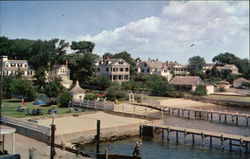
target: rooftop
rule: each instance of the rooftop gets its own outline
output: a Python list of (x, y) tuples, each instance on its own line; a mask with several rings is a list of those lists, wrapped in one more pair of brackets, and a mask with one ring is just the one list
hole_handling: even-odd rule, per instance
[(199, 76), (176, 76), (171, 82), (170, 80), (170, 84), (175, 85), (193, 85), (191, 86), (196, 85), (205, 85), (205, 84), (201, 79)]

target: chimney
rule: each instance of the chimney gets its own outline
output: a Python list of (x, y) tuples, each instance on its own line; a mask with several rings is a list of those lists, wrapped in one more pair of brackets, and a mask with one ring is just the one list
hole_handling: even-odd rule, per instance
[(76, 87), (79, 87), (79, 81), (77, 79), (76, 83)]
[(158, 62), (158, 58), (156, 58), (156, 62)]
[(65, 64), (67, 68), (68, 66), (68, 59), (66, 59)]
[(148, 58), (148, 62), (149, 61), (152, 59)]

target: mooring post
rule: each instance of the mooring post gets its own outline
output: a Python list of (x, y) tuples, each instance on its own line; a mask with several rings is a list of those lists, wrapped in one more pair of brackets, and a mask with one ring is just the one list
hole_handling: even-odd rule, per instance
[(184, 118), (184, 109), (182, 109), (182, 115)]
[(140, 137), (142, 137), (143, 133), (142, 131), (143, 131), (142, 125), (140, 125), (139, 130)]
[(201, 134), (202, 143), (202, 147), (204, 147), (204, 136), (205, 138), (203, 131)]
[(209, 112), (206, 113), (207, 119), (208, 121), (209, 118)]
[(246, 117), (246, 126), (248, 126), (248, 114)]
[(248, 153), (248, 142), (245, 142), (245, 152)]
[(190, 119), (190, 111), (188, 109), (188, 119)]
[(211, 115), (210, 119), (213, 120), (213, 113), (211, 111)]
[(234, 124), (234, 115), (232, 113), (232, 124)]
[(240, 153), (242, 153), (243, 142), (241, 138), (240, 139)]
[(180, 109), (178, 108), (177, 112), (178, 110), (178, 116), (180, 116)]
[(232, 141), (233, 140), (229, 139), (229, 148), (231, 152), (232, 150)]
[(170, 138), (169, 140), (170, 131), (170, 128), (168, 126), (167, 131), (167, 140), (169, 143)]
[(186, 144), (186, 139), (187, 133), (185, 128), (184, 133), (184, 141)]
[(105, 159), (108, 159), (108, 148), (105, 148)]
[(170, 116), (171, 114), (171, 108), (169, 106), (168, 110)]
[(178, 131), (176, 131), (176, 142), (178, 145), (179, 140), (178, 142)]
[(194, 147), (195, 142), (194, 133), (192, 133), (192, 143)]
[(237, 113), (236, 118), (236, 125), (238, 125), (238, 112), (235, 113)]
[(227, 114), (225, 112), (224, 116), (225, 114), (225, 123), (227, 123)]
[(219, 121), (221, 121), (221, 113), (219, 113)]
[(221, 148), (223, 152), (224, 150), (224, 138), (222, 134), (221, 136)]
[(96, 154), (99, 154), (100, 140), (100, 120), (97, 120), (97, 126), (96, 139)]
[(164, 142), (164, 129), (162, 129), (162, 139)]
[(212, 137), (210, 135), (210, 148), (212, 148)]

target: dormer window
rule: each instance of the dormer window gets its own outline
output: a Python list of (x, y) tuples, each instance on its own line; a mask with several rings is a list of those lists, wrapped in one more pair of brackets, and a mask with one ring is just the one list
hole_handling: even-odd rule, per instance
[(122, 61), (118, 61), (118, 64), (124, 64), (124, 62)]

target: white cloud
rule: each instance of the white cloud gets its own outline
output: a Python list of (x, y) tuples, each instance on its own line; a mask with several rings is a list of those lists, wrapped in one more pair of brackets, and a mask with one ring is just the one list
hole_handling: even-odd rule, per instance
[[(170, 1), (170, 3), (162, 9), (162, 13), (160, 17), (150, 17), (133, 22), (113, 30), (105, 30), (95, 36), (85, 35), (79, 36), (77, 40), (86, 40), (93, 41), (96, 45), (95, 52), (102, 54), (105, 52), (111, 52), (113, 53), (126, 50), (126, 51), (131, 52), (133, 57), (141, 57), (145, 59), (149, 56), (153, 58), (159, 58), (163, 60), (177, 60), (183, 63), (187, 61), (189, 57), (196, 55), (204, 56), (207, 60), (211, 60), (211, 58), (221, 52), (233, 52), (241, 57), (248, 57), (249, 47), (249, 10), (248, 6), (249, 2), (236, 2), (232, 3), (222, 2), (200, 2), (188, 1), (186, 2)], [(193, 43), (197, 46), (190, 48), (188, 47)]]

